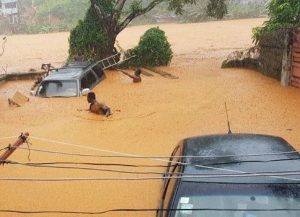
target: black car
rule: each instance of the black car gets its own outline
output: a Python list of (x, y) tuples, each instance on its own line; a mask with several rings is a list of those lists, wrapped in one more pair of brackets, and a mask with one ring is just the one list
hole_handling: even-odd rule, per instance
[(282, 138), (264, 135), (240, 134), (228, 134), (226, 135), (219, 135), (205, 136), (185, 139), (177, 146), (171, 156), (169, 165), (164, 177), (163, 193), (159, 210), (156, 217), (277, 217), (300, 217), (300, 160), (298, 152)]
[(43, 79), (42, 83), (38, 87), (36, 92), (32, 94), (43, 97), (74, 97), (78, 96), (85, 95), (93, 88), (102, 80), (104, 79), (104, 73), (102, 68), (98, 62), (93, 64), (86, 62), (79, 62), (81, 63), (69, 64), (59, 69), (53, 71), (50, 75)]

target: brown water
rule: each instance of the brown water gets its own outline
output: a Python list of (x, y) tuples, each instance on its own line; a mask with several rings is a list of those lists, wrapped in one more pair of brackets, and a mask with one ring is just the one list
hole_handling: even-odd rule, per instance
[[(96, 95), (114, 109), (114, 115), (108, 119), (78, 110), (88, 108), (85, 97), (66, 99), (43, 99), (31, 97), (29, 103), (19, 108), (9, 107), (6, 100), (17, 90), (28, 94), (32, 81), (9, 82), (0, 86), (0, 137), (16, 135), (27, 130), (32, 136), (51, 139), (92, 147), (142, 155), (169, 155), (179, 140), (190, 136), (221, 133), (227, 133), (227, 122), (223, 102), (227, 103), (233, 133), (254, 133), (278, 135), (284, 138), (296, 147), (300, 148), (299, 120), (300, 94), (298, 89), (281, 87), (279, 83), (252, 70), (238, 69), (220, 69), (221, 61), (220, 57), (233, 48), (244, 48), (250, 45), (250, 28), (264, 21), (260, 19), (181, 25), (185, 32), (176, 32), (173, 25), (163, 25), (175, 48), (175, 58), (171, 66), (162, 69), (179, 77), (176, 81), (158, 76), (150, 77), (143, 76), (142, 83), (134, 84), (125, 76), (115, 71), (106, 71), (107, 79), (95, 88)], [(161, 181), (128, 182), (118, 181), (93, 182), (35, 183), (0, 182), (0, 209), (35, 210), (98, 211), (114, 208), (157, 208), (162, 185)], [(112, 174), (108, 172), (66, 170), (61, 169), (33, 168), (11, 165), (0, 168), (0, 177), (33, 177), (37, 178), (74, 177), (143, 177), (126, 174)], [(140, 160), (80, 158), (31, 152), (31, 162), (73, 161), (78, 162), (160, 164), (164, 163), (145, 160)], [(94, 154), (102, 153), (68, 146), (56, 145), (31, 139), (33, 148)], [(142, 26), (130, 28), (120, 36), (120, 40), (129, 46), (132, 40), (138, 39), (137, 34), (147, 28)], [(21, 162), (27, 162), (28, 151), (18, 150), (10, 159)], [(127, 213), (118, 214), (114, 213), (103, 216), (155, 216), (155, 213), (141, 213), (137, 214)], [(58, 59), (62, 61), (65, 54), (57, 48)], [(0, 148), (5, 146), (14, 140), (0, 141)], [(137, 171), (162, 171), (163, 169), (133, 169)], [(8, 217), (17, 215), (0, 213), (0, 217)], [(195, 39), (184, 42), (184, 36)], [(209, 40), (216, 47), (210, 50)], [(38, 216), (59, 216), (47, 214)], [(51, 34), (54, 38), (60, 34)], [(32, 48), (39, 50), (39, 46)], [(49, 35), (40, 35), (41, 38)]]

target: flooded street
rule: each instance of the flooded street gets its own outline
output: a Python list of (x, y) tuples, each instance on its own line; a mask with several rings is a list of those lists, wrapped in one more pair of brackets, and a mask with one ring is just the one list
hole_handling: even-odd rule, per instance
[[(264, 19), (250, 19), (248, 20), (226, 21), (195, 24), (176, 24), (162, 25), (174, 48), (174, 59), (170, 67), (164, 67), (160, 69), (179, 77), (179, 79), (168, 79), (156, 74), (152, 77), (142, 76), (143, 82), (135, 85), (124, 75), (116, 71), (106, 71), (106, 79), (94, 89), (97, 96), (113, 109), (113, 115), (108, 118), (94, 115), (84, 110), (88, 108), (86, 97), (45, 99), (30, 97), (30, 102), (21, 107), (8, 107), (7, 99), (17, 90), (28, 96), (33, 81), (17, 81), (0, 84), (0, 137), (16, 136), (22, 132), (28, 131), (32, 137), (30, 149), (98, 155), (112, 155), (102, 151), (107, 150), (131, 154), (151, 156), (169, 156), (176, 145), (182, 138), (199, 135), (227, 133), (227, 122), (224, 104), (226, 102), (233, 133), (252, 133), (276, 135), (284, 138), (296, 148), (300, 150), (300, 90), (292, 87), (281, 87), (278, 81), (268, 78), (253, 70), (241, 69), (220, 69), (224, 56), (233, 50), (246, 48), (251, 45), (251, 28), (261, 24)], [(0, 181), (0, 209), (32, 211), (49, 210), (94, 212), (119, 208), (158, 208), (163, 181), (156, 181), (93, 181), (71, 182), (24, 182)], [(67, 32), (58, 34), (26, 36), (35, 51), (22, 53), (22, 47), (15, 60), (10, 55), (10, 48), (1, 60), (0, 64), (7, 62), (12, 68), (27, 69), (32, 65), (36, 67), (46, 60), (56, 63), (63, 62), (67, 56)], [(0, 178), (12, 177), (25, 178), (50, 178), (157, 177), (162, 175), (156, 174), (130, 174), (112, 173), (108, 171), (97, 171), (34, 167), (28, 167), (20, 165), (6, 165), (0, 168)], [(30, 155), (31, 162), (65, 162), (135, 164), (144, 165), (166, 165), (165, 162), (137, 159), (82, 157), (32, 151)], [(150, 27), (141, 26), (128, 29), (119, 36), (120, 43), (126, 48), (132, 47), (137, 41), (141, 33)], [(159, 173), (165, 171), (163, 167), (134, 168), (117, 166), (94, 166), (93, 168)], [(154, 217), (156, 212), (144, 213), (110, 213), (103, 215), (109, 217), (124, 216)], [(10, 160), (28, 163), (28, 150), (23, 149), (15, 152)], [(39, 140), (40, 138), (78, 145), (94, 149), (85, 149), (79, 147)], [(0, 149), (15, 141), (15, 139), (0, 140)], [(37, 214), (29, 216), (76, 216), (65, 214)], [(51, 37), (56, 46), (45, 43), (45, 37)], [(0, 212), (0, 217), (25, 216), (29, 215), (4, 214)], [(23, 36), (12, 36), (10, 43), (20, 40)], [(180, 26), (183, 31), (178, 32), (174, 26)], [(47, 51), (47, 46), (54, 50)], [(35, 45), (37, 39), (41, 44)], [(25, 61), (28, 57), (33, 59)]]

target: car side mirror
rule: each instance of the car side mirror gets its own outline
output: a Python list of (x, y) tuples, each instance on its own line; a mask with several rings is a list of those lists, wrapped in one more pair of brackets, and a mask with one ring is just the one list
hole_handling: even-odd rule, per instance
[(86, 88), (82, 90), (81, 93), (82, 96), (87, 96), (88, 94), (91, 90), (88, 88)]

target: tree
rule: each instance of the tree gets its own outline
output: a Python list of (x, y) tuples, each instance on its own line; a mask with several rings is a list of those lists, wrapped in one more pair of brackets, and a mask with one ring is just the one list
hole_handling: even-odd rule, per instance
[(125, 67), (130, 66), (134, 66), (138, 67), (143, 66), (151, 66), (149, 67), (158, 66), (164, 66), (168, 65), (171, 61), (173, 56), (173, 51), (172, 53), (171, 45), (168, 41), (164, 31), (158, 28), (157, 26), (146, 31), (140, 39), (139, 44), (135, 48), (131, 49), (126, 52), (126, 56), (134, 55), (138, 58), (134, 58), (128, 61), (124, 64)]
[[(95, 59), (99, 59), (113, 54), (114, 50), (114, 46), (117, 35), (129, 25), (131, 21), (138, 17), (147, 13), (157, 6), (162, 3), (168, 3), (168, 9), (175, 12), (176, 14), (180, 14), (184, 11), (184, 6), (188, 4), (195, 4), (197, 0), (127, 0), (90, 0), (91, 4), (90, 8), (87, 13), (86, 17), (79, 25), (89, 25), (86, 21), (86, 19), (91, 16), (87, 14), (92, 13), (95, 20), (92, 22), (98, 23), (100, 27), (97, 27), (99, 34), (104, 36), (106, 42), (101, 44), (104, 46), (100, 48), (102, 49), (96, 48), (92, 49), (93, 52), (101, 50), (101, 53), (95, 53)], [(209, 4), (207, 10), (210, 15), (218, 18), (222, 18), (225, 14), (227, 10), (225, 4), (225, 0), (209, 0)], [(70, 51), (70, 55), (74, 54), (74, 50), (72, 46), (77, 45), (71, 41), (76, 39), (71, 34), (70, 41)], [(79, 27), (77, 26), (75, 29), (77, 28), (76, 33), (80, 38), (85, 38), (85, 36), (78, 34)], [(87, 43), (90, 44), (98, 44), (96, 43)]]
[(298, 0), (271, 0), (268, 5), (267, 7), (269, 18), (269, 20), (264, 23), (262, 27), (257, 27), (253, 29), (253, 39), (257, 44), (264, 33), (276, 30), (280, 28), (291, 28), (300, 26), (300, 1)]

